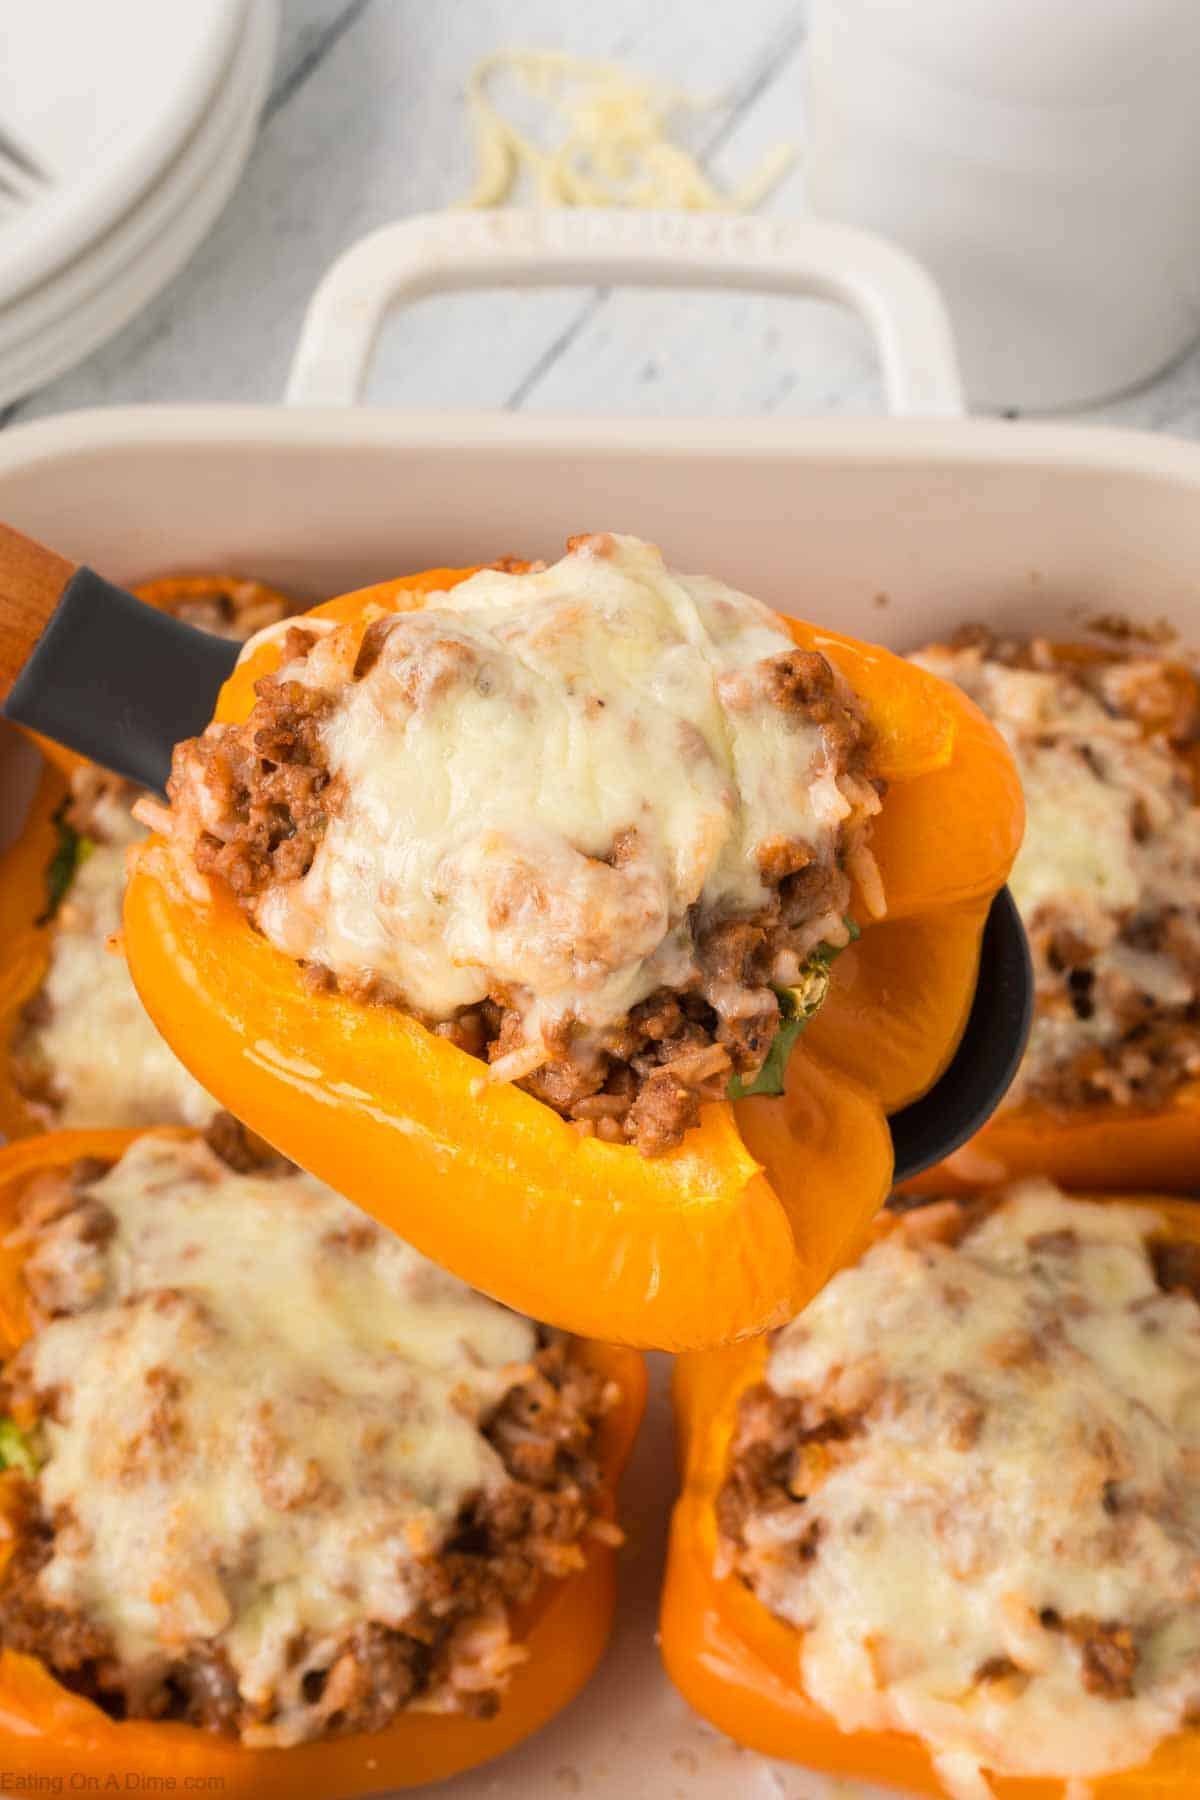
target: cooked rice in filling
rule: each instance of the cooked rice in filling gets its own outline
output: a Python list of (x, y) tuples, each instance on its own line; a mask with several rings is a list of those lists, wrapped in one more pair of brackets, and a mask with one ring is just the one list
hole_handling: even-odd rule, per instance
[[(25, 1007), (12, 1046), (13, 1082), (46, 1129), (129, 1127), (170, 1124), (205, 1126), (218, 1106), (178, 1060), (146, 1016), (114, 940), (120, 929), (128, 847), (146, 835), (131, 813), (140, 792), (135, 785), (89, 764), (72, 771), (68, 802), (59, 823), (64, 892), (56, 909), (46, 977)], [(238, 640), (283, 618), (299, 604), (252, 580), (194, 576), (169, 578), (138, 589), (190, 624)]]
[(920, 652), (913, 660), (961, 686), (999, 726), (1017, 758), (1027, 801), (1027, 830), (1010, 882), (1029, 934), (1035, 969), (1036, 1014), (1028, 1050), (1006, 1105), (1028, 1099), (1066, 1111), (1106, 1102), (1138, 1107), (1158, 1106), (1183, 1082), (1200, 1076), (1200, 816), (1195, 785), (1200, 745), (1200, 695), (1194, 673), (1185, 662), (1128, 650), (1057, 647), (1041, 639), (998, 638), (983, 628), (970, 628), (949, 645)]
[(285, 1745), (342, 1732), (379, 1729), (406, 1708), (489, 1716), (525, 1652), (511, 1633), (511, 1613), (541, 1582), (581, 1568), (587, 1536), (617, 1537), (605, 1515), (593, 1432), (616, 1395), (576, 1357), (571, 1344), (467, 1288), (311, 1178), (281, 1162), (224, 1117), (217, 1139), (240, 1173), (203, 1142), (140, 1138), (115, 1166), (89, 1165), (41, 1177), (24, 1194), (18, 1233), (37, 1330), (5, 1368), (6, 1401), (38, 1461), (36, 1476), (0, 1475), (12, 1549), (0, 1579), (0, 1644), (39, 1658), (62, 1682), (118, 1717), (175, 1718), (258, 1745)]
[(186, 878), (225, 881), (259, 930), (305, 966), (314, 986), (334, 985), (358, 999), (399, 1005), (591, 1133), (656, 1154), (679, 1142), (703, 1103), (759, 1072), (781, 1023), (779, 991), (804, 983), (812, 964), (847, 942), (852, 894), (872, 914), (885, 904), (866, 839), (884, 784), (872, 777), (869, 732), (856, 699), (823, 655), (798, 649), (769, 608), (710, 579), (673, 574), (652, 545), (604, 534), (575, 540), (554, 567), (487, 569), (414, 611), (377, 616), (362, 630), (313, 621), (287, 632), (280, 671), (257, 684), (257, 704), (243, 725), (216, 725), (177, 750), (165, 818)]
[(1031, 1181), (990, 1202), (940, 1203), (914, 1211), (772, 1339), (764, 1381), (743, 1396), (718, 1509), (721, 1561), (774, 1613), (799, 1630), (798, 1667), (806, 1692), (846, 1731), (895, 1729), (924, 1737), (955, 1800), (982, 1800), (992, 1792), (983, 1772), (1084, 1778), (1142, 1764), (1162, 1739), (1196, 1721), (1200, 1700), (1200, 1247), (1169, 1243), (1153, 1208), (1069, 1200), (1047, 1181)]
[(131, 591), (188, 624), (217, 636), (240, 642), (299, 610), (302, 602), (251, 578), (204, 574), (166, 577), (138, 585)]

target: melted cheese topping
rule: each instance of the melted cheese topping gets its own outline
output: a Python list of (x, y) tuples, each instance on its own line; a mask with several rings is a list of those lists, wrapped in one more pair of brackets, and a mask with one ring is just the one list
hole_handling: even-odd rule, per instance
[(217, 1105), (177, 1059), (151, 1023), (138, 998), (123, 956), (109, 945), (119, 931), (125, 882), (125, 848), (121, 843), (96, 844), (79, 867), (56, 920), (42, 992), (47, 1014), (29, 1031), (27, 1044), (38, 1064), (45, 1067), (53, 1103), (52, 1123), (59, 1128), (99, 1128), (170, 1124), (205, 1125)]
[[(980, 1771), (1086, 1777), (1138, 1764), (1200, 1704), (1200, 1310), (1190, 1296), (1160, 1291), (1144, 1244), (1156, 1215), (1127, 1205), (1072, 1202), (1043, 1181), (1021, 1187), (956, 1249), (926, 1239), (920, 1214), (843, 1273), (774, 1341), (766, 1379), (779, 1395), (808, 1397), (814, 1423), (826, 1411), (864, 1415), (861, 1433), (833, 1447), (829, 1470), (800, 1505), (752, 1519), (746, 1528), (760, 1598), (804, 1632), (801, 1660), (805, 1688), (845, 1731), (894, 1728), (926, 1738), (951, 1793), (968, 1800), (991, 1792)], [(1129, 1627), (1137, 1655), (1132, 1698), (1111, 1698), (1083, 1687), (1080, 1646), (1068, 1629), (1043, 1623), (1044, 1613)], [(789, 1554), (795, 1538), (816, 1530), (812, 1560)], [(1014, 1665), (1002, 1679), (979, 1678), (1000, 1657)]]
[[(683, 988), (693, 973), (692, 908), (705, 915), (752, 913), (768, 899), (754, 853), (770, 837), (798, 838), (825, 856), (850, 809), (822, 729), (770, 697), (767, 662), (795, 647), (770, 609), (714, 580), (674, 574), (650, 544), (606, 536), (587, 540), (554, 566), (522, 575), (483, 571), (416, 612), (397, 616), (376, 663), (361, 681), (347, 679), (354, 638), (331, 632), (283, 676), (338, 696), (321, 734), (338, 797), (307, 877), (266, 891), (255, 915), (266, 936), (287, 953), (353, 976), (369, 970), (392, 981), (411, 1010), (441, 1020), (499, 990), (523, 1011), (527, 1044), (569, 1019), (602, 1030), (659, 987)], [(844, 921), (834, 912), (813, 919), (810, 943), (845, 941)]]
[[(552, 207), (574, 205), (717, 211), (749, 211), (761, 203), (791, 168), (795, 154), (791, 146), (779, 146), (766, 155), (750, 178), (727, 195), (717, 187), (687, 150), (669, 140), (670, 123), (676, 113), (698, 110), (698, 103), (671, 86), (640, 78), (619, 66), (554, 51), (504, 50), (477, 62), (468, 81), (467, 98), (476, 137), (477, 181), (465, 204), (470, 207), (496, 207), (507, 199), (523, 169), (531, 175), (536, 203)], [(557, 142), (546, 149), (519, 128), (493, 97), (495, 77), (513, 75), (529, 95), (549, 106), (563, 129)]]
[[(1166, 742), (1146, 735), (1126, 705), (1126, 685), (1154, 675), (1157, 665), (1117, 661), (1103, 675), (1094, 694), (1063, 672), (1009, 668), (972, 648), (923, 651), (912, 659), (963, 688), (999, 726), (1017, 760), (1027, 803), (1026, 834), (1010, 878), (1010, 888), (1034, 939), (1035, 964), (1043, 955), (1035, 934), (1064, 927), (1087, 947), (1092, 982), (1086, 1007), (1072, 1009), (1058, 970), (1038, 968), (1039, 1007), (1024, 1065), (1024, 1074), (1062, 1064), (1089, 1045), (1115, 1042), (1123, 1036), (1141, 993), (1166, 1006), (1186, 1007), (1196, 996), (1196, 975), (1190, 944), (1141, 951), (1121, 939), (1129, 923), (1152, 923), (1179, 912), (1200, 921), (1200, 815), (1187, 771)], [(1020, 1075), (1006, 1102), (1015, 1105), (1025, 1086)]]
[(315, 1180), (231, 1174), (203, 1145), (143, 1138), (90, 1190), (116, 1217), (116, 1234), (104, 1250), (104, 1291), (94, 1308), (50, 1323), (27, 1347), (36, 1388), (56, 1391), (40, 1485), (45, 1510), (70, 1509), (40, 1583), (48, 1599), (83, 1610), (110, 1632), (119, 1655), (131, 1667), (203, 1639), (224, 1648), (246, 1701), (281, 1702), (271, 1741), (289, 1742), (289, 1694), (297, 1737), (309, 1730), (296, 1647), (326, 1640), (360, 1619), (400, 1626), (413, 1608), (415, 1560), (436, 1548), (467, 1497), (508, 1479), (479, 1425), (523, 1371), (536, 1346), (533, 1325), (444, 1273)]

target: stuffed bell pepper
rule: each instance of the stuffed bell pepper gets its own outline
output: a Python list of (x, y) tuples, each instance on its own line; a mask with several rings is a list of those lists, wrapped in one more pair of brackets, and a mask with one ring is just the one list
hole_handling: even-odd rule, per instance
[(929, 1088), (950, 1059), (970, 1009), (983, 922), (1018, 845), (1023, 808), (1012, 760), (995, 730), (957, 689), (885, 652), (789, 619), (713, 579), (677, 575), (641, 540), (600, 534), (574, 539), (558, 564), (431, 572), (340, 599), (251, 640), (204, 734), (177, 747), (167, 806), (138, 809), (158, 833), (136, 857), (124, 914), (132, 977), (153, 1020), (202, 1085), (265, 1138), (465, 1279), (512, 1305), (584, 1334), (668, 1348), (724, 1342), (784, 1321), (859, 1244), (890, 1183), (889, 1114)]
[(85, 1779), (125, 1791), (216, 1790), (235, 1800), (345, 1800), (436, 1780), (493, 1757), (543, 1725), (586, 1681), (605, 1644), (613, 1602), (613, 1488), (641, 1416), (644, 1374), (639, 1356), (554, 1334), (472, 1291), (228, 1121), (207, 1140), (187, 1131), (54, 1133), (0, 1150), (0, 1329), (4, 1352), (0, 1438), (0, 1763), (17, 1792), (63, 1791)]
[[(49, 760), (21, 837), (0, 859), (0, 1133), (9, 1138), (39, 1130), (177, 1124), (204, 1127), (219, 1109), (167, 1047), (141, 1006), (114, 941), (120, 929), (128, 847), (146, 834), (131, 812), (140, 790), (48, 740), (37, 740)], [(141, 599), (216, 634), (240, 640), (296, 610), (297, 602), (255, 580), (219, 575), (182, 575), (149, 582), (133, 589)]]
[(1117, 641), (1060, 643), (969, 628), (952, 643), (919, 653), (921, 665), (959, 684), (1002, 730), (1016, 758), (1027, 800), (1028, 826), (1011, 882), (1035, 960), (1036, 1012), (1027, 1054), (1003, 1106), (975, 1139), (916, 1185), (939, 1193), (1030, 1173), (1049, 1173), (1071, 1186), (1195, 1191), (1200, 1185), (1200, 696), (1194, 660), (1160, 643), (1130, 640), (1127, 626)]
[(1200, 1209), (1179, 1199), (1066, 1198), (1050, 1181), (1032, 1179), (994, 1196), (940, 1201), (877, 1226), (873, 1246), (772, 1339), (680, 1358), (675, 1389), (686, 1470), (673, 1524), (662, 1617), (663, 1656), (672, 1679), (697, 1709), (741, 1744), (821, 1770), (956, 1800), (1181, 1800), (1200, 1791), (1200, 1411)]

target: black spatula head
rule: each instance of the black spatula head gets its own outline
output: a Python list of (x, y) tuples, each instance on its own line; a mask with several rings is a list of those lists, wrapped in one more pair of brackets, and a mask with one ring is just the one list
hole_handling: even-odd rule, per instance
[(81, 566), (70, 579), (38, 643), (13, 684), (3, 709), (6, 716), (161, 794), (165, 789), (174, 743), (201, 732), (211, 718), (218, 690), (236, 664), (240, 646), (178, 621)]
[(968, 1021), (957, 1052), (941, 1078), (925, 1096), (893, 1115), (889, 1121), (895, 1153), (895, 1180), (899, 1182), (923, 1172), (966, 1142), (992, 1115), (1011, 1083), (1027, 1042), (1033, 1011), (1033, 978), (1027, 939), (1015, 904), (1006, 886), (994, 898), (984, 930), (977, 985)]

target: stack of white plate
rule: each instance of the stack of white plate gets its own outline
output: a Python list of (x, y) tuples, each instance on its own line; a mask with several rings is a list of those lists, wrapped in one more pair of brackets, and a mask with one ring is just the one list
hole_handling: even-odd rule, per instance
[(41, 0), (7, 8), (0, 71), (0, 405), (20, 398), (74, 364), (127, 323), (178, 271), (213, 225), (243, 171), (272, 72), (278, 23), (278, 0)]

